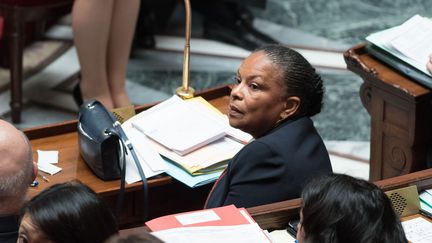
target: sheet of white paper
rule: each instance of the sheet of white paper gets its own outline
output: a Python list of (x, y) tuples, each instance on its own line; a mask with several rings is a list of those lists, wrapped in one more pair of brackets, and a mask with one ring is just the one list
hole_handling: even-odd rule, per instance
[(402, 53), (393, 47), (389, 42), (394, 39), (406, 31), (413, 27), (412, 26), (423, 17), (419, 16), (420, 15), (416, 15), (411, 18), (401, 25), (381, 31), (373, 33), (366, 37), (366, 40), (373, 44), (390, 53), (396, 57), (416, 68), (421, 71), (425, 74), (432, 77), (432, 74), (427, 70), (426, 66), (426, 62), (420, 63), (406, 56)]
[[(149, 143), (148, 138), (143, 134), (134, 128), (133, 128), (131, 124), (132, 120), (129, 120), (122, 124), (122, 128), (132, 144), (140, 162), (142, 168), (147, 179), (148, 178), (160, 174), (166, 171), (166, 167), (165, 163), (159, 154), (152, 147)], [(138, 170), (131, 154), (129, 153), (127, 157), (126, 164), (126, 182), (129, 184), (136, 182), (141, 181), (141, 178), (138, 172)]]
[(58, 163), (58, 158), (59, 152), (57, 151), (49, 151), (37, 150), (38, 156), (38, 163), (45, 162), (45, 163), (56, 164)]
[(151, 233), (167, 243), (200, 243), (204, 242), (209, 243), (218, 243), (222, 242), (227, 243), (260, 243), (271, 242), (257, 224), (244, 224), (246, 225), (228, 226), (212, 226), (190, 227), (175, 228)]
[(38, 169), (51, 175), (53, 175), (61, 171), (63, 169), (59, 167), (49, 163), (42, 161), (40, 162), (38, 162)]
[(184, 156), (181, 156), (173, 152), (154, 142), (151, 142), (152, 145), (159, 153), (173, 161), (182, 165), (187, 168), (193, 167), (195, 166), (203, 168), (214, 164), (223, 161), (230, 159), (239, 151), (244, 147), (244, 145), (229, 138), (225, 137), (218, 140), (188, 154)]
[(227, 116), (220, 112), (217, 112), (213, 110), (206, 106), (206, 104), (198, 99), (192, 99), (185, 102), (188, 104), (194, 109), (199, 110), (202, 114), (207, 116), (210, 119), (224, 127), (226, 132), (228, 136), (230, 136), (234, 139), (244, 144), (246, 144), (251, 141), (253, 137), (249, 134), (240, 130), (230, 126), (229, 121)]
[(287, 231), (287, 230), (283, 229), (285, 230), (276, 230), (272, 231), (269, 233), (271, 237), (273, 242), (276, 243), (293, 243), (295, 242), (295, 238), (290, 235)]
[(183, 225), (187, 225), (201, 223), (220, 220), (222, 219), (212, 210), (210, 210), (212, 209), (195, 212), (186, 213), (173, 216)]
[(418, 18), (411, 18), (409, 24), (409, 28), (407, 28), (395, 38), (390, 41), (390, 43), (394, 48), (402, 53), (406, 56), (420, 63), (426, 64), (429, 60), (429, 56), (432, 52), (432, 20), (425, 18), (422, 17)]
[(139, 114), (140, 118), (133, 121), (133, 126), (141, 131), (148, 136), (166, 147), (183, 155), (200, 147), (225, 135), (225, 128), (214, 122), (206, 116), (201, 114), (198, 110), (193, 109), (177, 96), (174, 96), (169, 99)]
[(432, 223), (420, 217), (402, 222), (402, 225), (407, 238), (407, 239), (413, 243), (428, 243), (432, 242)]

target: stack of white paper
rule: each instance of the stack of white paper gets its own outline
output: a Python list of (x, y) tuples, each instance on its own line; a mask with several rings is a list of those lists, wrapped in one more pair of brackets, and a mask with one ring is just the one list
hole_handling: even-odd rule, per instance
[[(245, 144), (251, 140), (252, 136), (230, 126), (225, 116), (200, 96), (186, 101), (174, 96), (173, 97), (151, 108), (136, 115), (125, 122), (122, 126), (139, 156), (147, 177), (160, 173), (165, 172), (190, 187), (197, 187), (215, 181), (227, 165), (228, 160), (241, 150)], [(127, 174), (128, 182), (140, 180), (132, 159), (127, 160)]]
[(399, 51), (404, 55), (421, 64), (426, 64), (429, 60), (429, 55), (432, 54), (432, 20), (416, 15), (407, 21), (399, 27), (400, 31), (399, 35), (398, 35), (389, 42), (395, 49)]
[[(167, 168), (165, 163), (159, 154), (149, 145), (150, 143), (145, 135), (140, 132), (132, 127), (132, 118), (122, 124), (122, 128), (132, 144), (139, 160), (139, 162), (147, 179), (158, 174), (165, 172)], [(129, 184), (140, 181), (141, 179), (138, 170), (131, 154), (132, 153), (128, 153), (126, 160), (126, 182)]]
[(430, 77), (432, 76), (426, 68), (426, 64), (429, 60), (428, 57), (432, 52), (432, 20), (418, 15), (416, 15), (411, 18), (402, 24), (370, 35), (366, 37), (366, 40), (376, 46), (408, 64), (414, 67)]
[(195, 110), (184, 101), (177, 96), (174, 96), (160, 104), (140, 113), (140, 117), (132, 122), (133, 126), (155, 141), (169, 149), (181, 155), (185, 155), (226, 135), (224, 127), (217, 123), (197, 109)]

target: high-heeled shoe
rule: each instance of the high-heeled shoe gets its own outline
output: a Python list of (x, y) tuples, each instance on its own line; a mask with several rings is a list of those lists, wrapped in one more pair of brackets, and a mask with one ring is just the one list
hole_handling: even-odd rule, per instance
[(82, 95), (80, 88), (80, 83), (78, 82), (75, 86), (73, 90), (73, 98), (78, 107), (79, 107), (83, 104), (83, 100)]

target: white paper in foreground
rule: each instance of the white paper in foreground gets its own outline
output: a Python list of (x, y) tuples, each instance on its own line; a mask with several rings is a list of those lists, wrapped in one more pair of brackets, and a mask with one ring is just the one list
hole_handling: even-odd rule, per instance
[(402, 222), (402, 225), (406, 236), (409, 241), (413, 243), (428, 243), (432, 242), (432, 223), (420, 217)]
[(212, 226), (190, 227), (184, 227), (165, 230), (156, 232), (151, 233), (167, 243), (216, 243), (224, 242), (225, 243), (262, 243), (271, 242), (259, 226), (256, 224), (249, 224), (233, 226)]

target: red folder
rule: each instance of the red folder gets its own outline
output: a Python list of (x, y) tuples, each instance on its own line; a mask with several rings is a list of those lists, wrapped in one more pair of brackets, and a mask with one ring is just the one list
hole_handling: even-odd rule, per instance
[(226, 206), (217, 208), (200, 210), (176, 214), (164, 216), (151, 220), (145, 223), (151, 231), (157, 231), (174, 228), (181, 227), (204, 226), (229, 226), (247, 224), (256, 223), (252, 218), (247, 212), (244, 208), (239, 209), (232, 205)]

